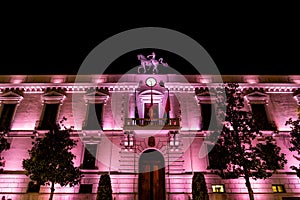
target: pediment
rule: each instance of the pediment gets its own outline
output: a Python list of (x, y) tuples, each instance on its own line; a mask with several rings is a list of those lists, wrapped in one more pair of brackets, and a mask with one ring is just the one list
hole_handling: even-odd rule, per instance
[(203, 90), (205, 91), (200, 91), (196, 92), (196, 98), (200, 104), (203, 103), (212, 103), (216, 101), (216, 98), (215, 94), (214, 94), (208, 90)]
[(250, 93), (246, 95), (245, 96), (246, 100), (250, 103), (268, 103), (269, 99), (269, 95), (265, 93), (257, 91)]
[(297, 104), (300, 104), (300, 94), (296, 94), (298, 95), (294, 95), (293, 98), (296, 100)]
[(84, 95), (84, 99), (86, 102), (87, 103), (106, 103), (106, 102), (109, 98), (109, 93), (108, 93), (101, 91), (94, 91), (87, 93)]
[(7, 91), (7, 92), (0, 94), (0, 101), (7, 101), (19, 103), (23, 98), (23, 96), (13, 91)]
[(51, 91), (44, 93), (41, 97), (43, 102), (46, 102), (51, 101), (55, 103), (56, 102), (62, 102), (66, 97), (65, 95), (59, 92), (55, 91)]

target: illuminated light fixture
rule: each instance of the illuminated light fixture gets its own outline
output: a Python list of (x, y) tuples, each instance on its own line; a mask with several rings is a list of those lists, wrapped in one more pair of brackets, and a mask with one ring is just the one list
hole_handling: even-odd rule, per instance
[(285, 190), (284, 185), (272, 185), (272, 189), (274, 193), (285, 193)]
[(296, 84), (300, 84), (300, 76), (290, 76), (289, 78), (291, 82), (294, 82)]
[(170, 131), (170, 137), (169, 144), (172, 152), (173, 151), (175, 150), (176, 151), (180, 150), (178, 148), (180, 144), (178, 137), (178, 133), (179, 135), (178, 131)]
[(126, 152), (127, 150), (132, 151), (134, 146), (134, 139), (133, 132), (125, 132), (124, 135), (124, 145)]
[(201, 77), (199, 80), (199, 82), (204, 84), (211, 83), (212, 82), (211, 78), (205, 77)]
[(51, 78), (51, 82), (54, 83), (61, 83), (65, 82), (65, 76), (54, 76)]
[(213, 193), (224, 193), (225, 192), (224, 185), (220, 184), (214, 184), (213, 183), (212, 188)]
[(13, 79), (10, 81), (14, 84), (18, 84), (23, 82), (23, 80), (21, 79)]
[(259, 80), (258, 76), (245, 76), (244, 81), (250, 84), (254, 84), (259, 83)]
[(94, 78), (93, 81), (95, 83), (104, 83), (105, 81), (105, 79), (103, 78)]

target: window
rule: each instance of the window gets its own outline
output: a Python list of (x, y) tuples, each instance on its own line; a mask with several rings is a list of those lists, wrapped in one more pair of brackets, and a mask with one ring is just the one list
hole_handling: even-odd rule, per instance
[(87, 105), (87, 109), (85, 121), (83, 123), (83, 129), (90, 130), (96, 130), (103, 129), (103, 118), (104, 106), (107, 102), (109, 98), (109, 95), (108, 88), (99, 88), (95, 90), (93, 89), (89, 91), (84, 95), (84, 99)]
[(86, 144), (84, 154), (83, 165), (83, 169), (95, 169), (96, 154), (97, 150), (97, 144)]
[(52, 104), (47, 103), (45, 105), (44, 103), (44, 108), (42, 114), (41, 120), (38, 127), (39, 130), (48, 130), (55, 126), (58, 114), (59, 105), (61, 104), (57, 103), (50, 103)]
[(84, 129), (91, 130), (95, 130), (102, 129), (102, 120), (103, 104), (101, 103), (89, 103), (88, 106), (86, 121), (84, 128)]
[(79, 193), (92, 193), (92, 186), (94, 185), (90, 184), (80, 184), (79, 191)]
[(256, 125), (259, 130), (271, 130), (271, 124), (268, 119), (265, 107), (265, 104), (251, 104), (251, 108), (255, 122)]
[(245, 96), (246, 101), (250, 107), (251, 110), (253, 115), (253, 118), (258, 129), (261, 130), (275, 130), (276, 128), (275, 123), (271, 122), (271, 120), (268, 115), (267, 110), (268, 112), (267, 107), (270, 97), (266, 93), (258, 91), (254, 91), (246, 95)]
[[(150, 114), (149, 110), (150, 112), (151, 103), (145, 103), (144, 106), (144, 118), (148, 118), (149, 120), (150, 116)], [(158, 103), (153, 103), (152, 107), (153, 109), (153, 118), (159, 118), (159, 108)]]
[(28, 185), (27, 191), (28, 193), (33, 192), (34, 192), (38, 193), (40, 189), (40, 185), (32, 181), (30, 181)]
[(0, 117), (0, 130), (9, 130), (11, 128), (11, 124), (16, 107), (17, 104), (2, 104), (2, 109)]
[(213, 193), (224, 193), (225, 191), (224, 185), (220, 184), (214, 184), (213, 183), (212, 188)]
[(227, 150), (223, 147), (218, 146), (220, 145), (211, 144), (207, 144), (208, 158), (209, 165), (208, 168), (211, 169), (222, 169), (226, 168), (226, 160), (223, 158), (218, 160), (218, 158), (222, 158), (222, 156), (226, 151)]
[(272, 185), (273, 192), (276, 193), (285, 193), (285, 190), (284, 185)]
[(209, 129), (214, 130), (216, 127), (216, 122), (217, 124), (216, 117), (214, 106), (213, 104), (205, 103), (201, 103), (201, 115), (202, 119), (201, 124), (201, 130), (207, 130)]

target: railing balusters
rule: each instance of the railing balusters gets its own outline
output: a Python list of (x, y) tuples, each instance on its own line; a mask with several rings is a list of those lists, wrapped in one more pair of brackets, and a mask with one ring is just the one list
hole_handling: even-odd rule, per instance
[(155, 126), (159, 127), (164, 126), (167, 128), (168, 127), (178, 128), (180, 127), (179, 122), (179, 118), (168, 118), (170, 119), (164, 118), (156, 118), (152, 119), (148, 118), (125, 118), (124, 126), (134, 126), (135, 128), (141, 126), (139, 127), (148, 126), (155, 127)]

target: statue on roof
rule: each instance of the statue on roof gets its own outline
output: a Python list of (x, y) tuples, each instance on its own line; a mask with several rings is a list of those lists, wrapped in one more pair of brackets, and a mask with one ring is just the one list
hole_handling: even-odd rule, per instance
[[(163, 65), (164, 67), (168, 67), (169, 65), (167, 63), (163, 62), (163, 58), (159, 58), (158, 60), (155, 59), (156, 55), (155, 52), (152, 52), (152, 54), (145, 56), (141, 54), (137, 55), (138, 59), (138, 61), (139, 59), (141, 64), (138, 68), (138, 73), (140, 73), (140, 69), (143, 69), (143, 73), (145, 73), (151, 69), (152, 66), (152, 72), (153, 74), (158, 73), (158, 68), (159, 64)], [(147, 67), (149, 68), (146, 68)]]

